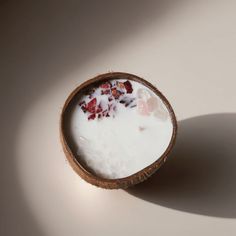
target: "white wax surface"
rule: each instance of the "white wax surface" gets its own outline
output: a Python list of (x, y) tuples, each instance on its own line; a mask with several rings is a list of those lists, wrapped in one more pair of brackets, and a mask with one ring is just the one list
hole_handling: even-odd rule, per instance
[[(77, 153), (85, 162), (89, 167), (95, 171), (97, 175), (103, 177), (111, 179), (126, 177), (135, 173), (148, 166), (160, 158), (167, 148), (170, 142), (173, 130), (173, 126), (171, 120), (169, 112), (160, 98), (147, 88), (138, 82), (130, 81), (133, 87), (133, 93), (129, 95), (137, 98), (137, 93), (138, 89), (143, 89), (148, 90), (150, 94), (158, 99), (159, 108), (162, 114), (166, 114), (166, 118), (155, 116), (153, 113), (149, 115), (140, 115), (138, 111), (138, 107), (130, 108), (125, 107), (123, 104), (117, 103), (117, 109), (114, 117), (104, 117), (101, 119), (88, 120), (87, 114), (82, 111), (79, 105), (76, 105), (73, 110), (71, 122), (71, 127), (72, 137), (77, 146)], [(106, 99), (106, 96), (98, 94), (97, 99), (98, 101)], [(87, 96), (83, 96), (78, 102), (84, 100), (88, 101)]]

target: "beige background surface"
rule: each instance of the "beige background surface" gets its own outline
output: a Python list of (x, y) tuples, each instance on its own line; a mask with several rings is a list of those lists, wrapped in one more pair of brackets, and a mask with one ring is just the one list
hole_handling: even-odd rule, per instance
[[(236, 1), (189, 1), (185, 0), (167, 1), (3, 1), (0, 5), (0, 61), (1, 153), (0, 235), (79, 235), (83, 236), (96, 235), (180, 235), (236, 235), (236, 190), (235, 185), (236, 149), (236, 95), (235, 91), (236, 83)], [(130, 190), (109, 191), (96, 188), (82, 181), (71, 169), (65, 160), (59, 140), (58, 123), (62, 104), (72, 89), (90, 77), (108, 71), (124, 71), (136, 74), (155, 84), (167, 97), (175, 109), (180, 125), (178, 141), (170, 159), (151, 180)]]

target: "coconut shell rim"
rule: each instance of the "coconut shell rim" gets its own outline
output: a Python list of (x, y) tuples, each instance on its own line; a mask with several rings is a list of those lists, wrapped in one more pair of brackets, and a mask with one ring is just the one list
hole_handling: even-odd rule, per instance
[[(61, 113), (60, 120), (60, 138), (65, 155), (71, 166), (78, 175), (83, 179), (93, 185), (104, 188), (109, 189), (118, 189), (120, 188), (124, 189), (144, 181), (159, 169), (166, 160), (175, 143), (176, 139), (177, 131), (177, 120), (174, 112), (172, 107), (166, 97), (153, 85), (149, 82), (142, 78), (133, 74), (128, 73), (124, 72), (109, 72), (102, 74), (98, 75), (82, 83), (73, 90), (67, 98), (65, 102)], [(132, 80), (138, 82), (142, 84), (146, 87), (152, 90), (162, 101), (165, 105), (170, 115), (173, 128), (171, 139), (168, 146), (165, 151), (158, 159), (148, 166), (133, 174), (126, 177), (114, 179), (109, 179), (98, 176), (91, 172), (79, 162), (78, 157), (75, 157), (66, 139), (65, 134), (65, 124), (64, 122), (67, 110), (74, 98), (79, 92), (85, 88), (90, 86), (95, 83), (111, 80), (112, 79), (127, 79)]]

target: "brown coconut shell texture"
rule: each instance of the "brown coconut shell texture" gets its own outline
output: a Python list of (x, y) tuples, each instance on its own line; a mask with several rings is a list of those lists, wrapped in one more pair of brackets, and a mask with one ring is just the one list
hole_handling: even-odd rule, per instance
[[(60, 135), (61, 141), (65, 155), (69, 162), (72, 167), (77, 174), (86, 181), (96, 186), (108, 189), (125, 189), (129, 187), (144, 181), (159, 169), (161, 165), (165, 162), (170, 152), (174, 145), (176, 139), (177, 129), (177, 124), (176, 117), (172, 108), (170, 104), (163, 94), (155, 87), (147, 81), (135, 75), (127, 73), (119, 72), (112, 72), (110, 73), (102, 74), (95, 77), (83, 83), (79, 86), (70, 94), (65, 103), (61, 114), (60, 127)], [(113, 79), (124, 79), (136, 81), (142, 84), (153, 91), (156, 95), (160, 97), (166, 106), (170, 114), (173, 127), (173, 131), (171, 139), (169, 144), (166, 150), (160, 158), (150, 165), (136, 173), (124, 178), (114, 179), (108, 179), (97, 176), (93, 171), (88, 168), (80, 161), (80, 157), (73, 154), (73, 152), (66, 134), (67, 121), (66, 117), (68, 112), (68, 108), (74, 104), (72, 101), (75, 99), (76, 95), (85, 89), (95, 84), (107, 81)]]

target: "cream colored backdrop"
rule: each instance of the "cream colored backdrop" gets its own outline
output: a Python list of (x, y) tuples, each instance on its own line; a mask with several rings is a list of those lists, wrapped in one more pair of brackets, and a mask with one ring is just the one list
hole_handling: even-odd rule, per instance
[[(173, 1), (14, 1), (4, 1), (0, 2), (0, 64), (1, 154), (0, 235), (79, 235), (83, 236), (128, 235), (236, 235), (236, 195), (235, 184), (236, 110), (236, 1), (210, 1), (179, 0)], [(82, 181), (72, 170), (65, 160), (59, 140), (59, 117), (63, 102), (71, 91), (80, 83), (93, 76), (108, 71), (123, 71), (136, 74), (155, 84), (167, 97), (175, 110), (180, 126), (178, 142), (170, 160), (149, 182), (128, 191), (109, 191), (96, 188)]]

